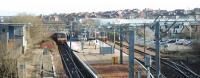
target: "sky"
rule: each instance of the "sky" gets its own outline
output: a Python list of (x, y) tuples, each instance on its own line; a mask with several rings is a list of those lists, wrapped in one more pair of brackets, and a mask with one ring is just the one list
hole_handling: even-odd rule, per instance
[(0, 0), (0, 16), (11, 16), (15, 15), (19, 13), (23, 13), (24, 12), (36, 15), (43, 14), (45, 15), (55, 13), (61, 13), (86, 12), (94, 12), (103, 11), (116, 10), (131, 9), (135, 8), (142, 9), (146, 8), (159, 9), (171, 10), (178, 9), (187, 9), (200, 8), (200, 0)]

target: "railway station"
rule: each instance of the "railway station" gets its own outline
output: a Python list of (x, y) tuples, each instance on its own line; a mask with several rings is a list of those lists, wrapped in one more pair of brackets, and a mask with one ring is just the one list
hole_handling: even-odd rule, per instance
[[(41, 73), (41, 75), (37, 75), (34, 77), (55, 77), (84, 78), (146, 78), (175, 78), (173, 77), (182, 78), (196, 78), (200, 77), (198, 74), (198, 70), (195, 70), (187, 65), (195, 63), (199, 60), (193, 60), (199, 57), (192, 55), (190, 51), (194, 52), (192, 46), (195, 40), (191, 41), (191, 39), (180, 39), (182, 34), (184, 30), (190, 31), (189, 37), (196, 36), (191, 33), (198, 32), (200, 23), (199, 24), (199, 19), (192, 19), (194, 18), (186, 19), (182, 18), (178, 19), (173, 19), (169, 18), (175, 16), (167, 16), (161, 15), (154, 19), (137, 19), (132, 20), (128, 19), (89, 19), (97, 22), (102, 22), (101, 25), (90, 27), (83, 26), (79, 28), (79, 24), (72, 22), (71, 25), (65, 25), (61, 23), (55, 24), (49, 24), (53, 26), (46, 27), (47, 31), (43, 32), (43, 37), (49, 35), (50, 40), (43, 40), (39, 45), (40, 49), (34, 51), (35, 62), (33, 64), (38, 64), (36, 67), (40, 69), (34, 73)], [(19, 72), (23, 75), (18, 76), (21, 77), (29, 77), (25, 72), (31, 69), (31, 63), (25, 62), (18, 62), (20, 68)], [(88, 19), (83, 19), (79, 22), (81, 23)], [(29, 58), (25, 56), (19, 60)], [(60, 27), (55, 27), (52, 25), (60, 25)], [(184, 54), (190, 54), (190, 56), (184, 56)], [(189, 17), (194, 15), (185, 15)], [(16, 25), (14, 24), (7, 24), (10, 25)], [(167, 72), (170, 70), (172, 72)], [(168, 19), (165, 18), (168, 17)]]
[[(92, 28), (84, 27), (80, 32), (76, 32), (73, 27), (75, 25), (71, 25), (71, 28), (66, 35), (66, 37), (58, 36), (61, 34), (54, 34), (57, 35), (55, 39), (57, 43), (59, 52), (63, 54), (60, 55), (63, 62), (64, 68), (70, 73), (66, 73), (71, 77), (90, 77), (115, 78), (141, 78), (145, 77), (150, 78), (159, 78), (176, 77), (180, 78), (184, 77), (193, 78), (199, 78), (198, 72), (192, 71), (185, 63), (189, 63), (188, 56), (185, 61), (183, 56), (180, 60), (180, 56), (173, 56), (173, 54), (184, 54), (188, 51), (192, 50), (191, 45), (189, 40), (179, 39), (180, 35), (185, 28), (189, 30), (195, 26), (198, 28), (199, 23), (197, 20), (199, 19), (186, 19), (186, 20), (182, 18), (178, 19), (163, 19), (164, 15), (160, 15), (155, 19), (149, 20), (131, 20), (121, 19), (116, 22), (116, 20), (112, 20), (103, 19), (99, 22), (106, 20), (113, 23), (106, 24), (106, 23), (102, 25), (97, 28)], [(178, 75), (169, 75), (171, 74), (175, 73)], [(172, 69), (172, 72), (166, 72)], [(175, 42), (173, 42), (172, 38), (175, 39)], [(166, 16), (167, 17), (174, 17), (172, 16)], [(173, 35), (177, 36), (174, 38)], [(166, 34), (165, 32), (170, 33)]]
[(14, 16), (0, 16), (0, 78), (200, 78), (200, 37), (200, 8), (186, 9), (176, 9), (172, 10), (156, 9), (144, 8), (146, 9), (129, 9), (93, 12), (84, 12), (64, 13), (56, 14), (58, 13), (43, 15), (44, 14), (37, 15), (21, 14)]
[[(124, 78), (128, 77), (131, 78), (135, 77), (141, 78), (139, 77), (155, 78), (153, 77), (162, 78), (166, 78), (165, 73), (167, 73), (166, 70), (172, 70), (181, 72), (182, 75), (176, 75), (176, 77), (185, 77), (198, 78), (199, 76), (194, 72), (187, 67), (183, 62), (177, 63), (169, 59), (174, 52), (180, 52), (184, 50), (189, 50), (192, 48), (185, 46), (181, 45), (177, 42), (176, 44), (172, 44), (162, 43), (165, 41), (160, 37), (165, 37), (163, 32), (168, 32), (170, 33), (173, 28), (177, 36), (179, 35), (176, 33), (181, 33), (180, 29), (175, 29), (179, 26), (178, 28), (182, 28), (183, 31), (184, 27), (193, 26), (199, 24), (198, 22), (193, 19), (186, 19), (188, 20), (180, 19), (175, 20), (171, 19), (163, 19), (163, 16), (158, 16), (158, 18), (154, 20), (121, 20), (122, 22), (115, 23), (115, 21), (109, 20), (113, 24), (107, 24), (103, 25), (97, 29), (93, 28), (87, 29), (79, 35), (79, 39), (73, 40), (69, 38), (67, 43), (75, 55), (80, 61), (83, 65), (92, 75), (93, 77), (114, 78), (112, 77), (120, 78)], [(141, 41), (140, 36), (138, 36), (138, 30), (141, 31), (143, 27), (143, 34), (148, 34), (147, 41), (143, 38), (144, 42), (142, 44)], [(146, 32), (154, 32), (154, 34), (145, 33), (148, 27), (150, 30)], [(167, 47), (173, 46), (178, 47), (175, 49)], [(168, 26), (168, 28), (163, 28), (160, 26)], [(150, 43), (152, 38), (153, 43)], [(92, 32), (93, 29), (96, 30)], [(173, 75), (170, 77), (175, 77)], [(151, 38), (149, 38), (149, 34)], [(160, 71), (164, 70), (164, 72)], [(193, 73), (194, 75), (190, 74)], [(178, 73), (179, 72), (173, 72)]]

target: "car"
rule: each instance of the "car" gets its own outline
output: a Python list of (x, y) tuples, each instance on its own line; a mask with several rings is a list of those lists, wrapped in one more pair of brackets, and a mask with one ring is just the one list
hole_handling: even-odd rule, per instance
[(186, 45), (191, 43), (191, 41), (184, 39), (180, 39), (174, 43), (177, 43), (175, 44), (182, 45)]
[(183, 45), (187, 46), (191, 46), (192, 45), (192, 41), (190, 40), (188, 40), (184, 42)]
[[(166, 40), (160, 40), (159, 43), (160, 41), (160, 45), (164, 45), (168, 43), (167, 42)], [(150, 42), (156, 44), (156, 40), (154, 40), (152, 41)]]
[(185, 40), (184, 39), (180, 39), (176, 41), (175, 44), (179, 45), (183, 45), (183, 44)]
[(167, 43), (174, 43), (178, 40), (174, 39), (170, 39), (165, 42)]

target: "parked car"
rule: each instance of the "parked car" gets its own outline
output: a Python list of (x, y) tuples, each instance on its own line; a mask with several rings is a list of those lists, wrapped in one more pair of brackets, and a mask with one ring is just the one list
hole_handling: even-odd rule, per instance
[(183, 45), (183, 44), (185, 41), (185, 39), (180, 39), (175, 42), (177, 45)]
[(182, 45), (189, 45), (193, 42), (191, 40), (181, 39), (180, 39), (174, 43), (177, 43), (175, 44)]
[(178, 40), (174, 39), (170, 39), (165, 42), (169, 43), (174, 43)]

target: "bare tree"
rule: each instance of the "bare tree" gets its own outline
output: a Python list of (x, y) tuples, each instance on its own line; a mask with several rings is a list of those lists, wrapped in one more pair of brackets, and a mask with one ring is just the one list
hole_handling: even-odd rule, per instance
[(195, 39), (192, 43), (192, 47), (194, 51), (198, 53), (200, 56), (200, 51), (199, 53), (200, 49), (199, 46), (200, 48), (200, 30), (198, 29), (197, 28), (197, 32), (194, 33)]
[[(14, 54), (14, 50), (10, 50), (8, 51), (6, 47), (7, 46), (0, 45), (0, 78), (6, 77), (15, 78), (17, 77), (17, 59), (12, 59), (15, 57), (11, 56)], [(0, 44), (2, 43), (1, 41)]]
[(86, 19), (82, 21), (82, 25), (85, 26), (89, 27), (96, 26), (96, 24), (95, 20), (91, 19)]
[[(90, 31), (89, 34), (88, 33), (89, 36), (93, 33), (95, 32), (90, 32), (93, 31), (93, 28), (94, 30), (97, 25), (99, 23), (92, 19), (86, 19), (84, 20), (83, 20), (81, 24), (82, 24), (82, 26), (86, 28)], [(89, 44), (90, 46), (90, 41)]]
[[(17, 15), (5, 20), (6, 23), (31, 23), (32, 25), (31, 27), (27, 27), (26, 34), (28, 38), (28, 44), (31, 45), (33, 44), (41, 41), (43, 37), (42, 36), (44, 32), (44, 27), (40, 24), (42, 24), (42, 21), (40, 17), (29, 14), (23, 13), (21, 13)], [(15, 58), (16, 50), (14, 49), (18, 49), (16, 47), (12, 49), (8, 49), (7, 46), (3, 45), (0, 45), (0, 78), (8, 77), (9, 78), (17, 78), (18, 72), (17, 74), (18, 70), (17, 65), (17, 60), (18, 60), (16, 56)], [(2, 43), (1, 41), (0, 44)], [(5, 41), (4, 39), (3, 41)]]

